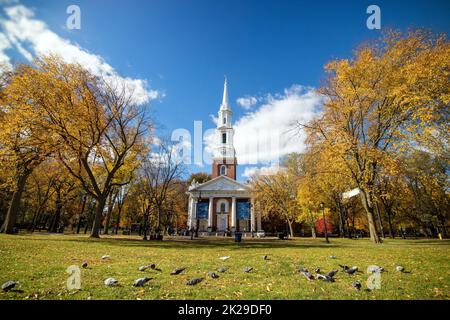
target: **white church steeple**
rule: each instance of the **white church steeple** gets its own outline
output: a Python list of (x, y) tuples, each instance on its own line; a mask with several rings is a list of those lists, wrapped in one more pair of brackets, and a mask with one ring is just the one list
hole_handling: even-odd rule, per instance
[(224, 88), (223, 95), (222, 103), (220, 108), (221, 110), (225, 110), (230, 109), (228, 101), (228, 90), (227, 81), (227, 77), (225, 76)]
[[(233, 177), (235, 180), (235, 167), (236, 163), (235, 152), (233, 141), (234, 137), (234, 130), (232, 126), (232, 115), (233, 113), (229, 104), (228, 97), (228, 82), (226, 76), (225, 78), (222, 102), (219, 109), (218, 114), (216, 134), (216, 146), (214, 149), (213, 159), (215, 160), (215, 164), (213, 166), (217, 165), (219, 160), (222, 165), (226, 163), (227, 164), (234, 166), (233, 170), (234, 174), (229, 177)], [(221, 172), (219, 167), (217, 173)], [(213, 176), (215, 175), (213, 171)]]

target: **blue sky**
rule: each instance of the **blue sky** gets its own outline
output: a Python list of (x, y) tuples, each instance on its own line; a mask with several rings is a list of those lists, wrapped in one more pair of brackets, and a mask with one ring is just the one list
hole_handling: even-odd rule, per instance
[[(317, 111), (320, 100), (311, 98), (311, 88), (318, 87), (324, 76), (323, 65), (332, 59), (349, 57), (359, 43), (380, 35), (380, 31), (366, 29), (366, 8), (373, 3), (381, 8), (382, 29), (390, 27), (405, 30), (411, 27), (423, 27), (450, 34), (450, 1), (340, 1), (198, 0), (141, 0), (117, 1), (109, 0), (61, 1), (0, 1), (2, 21), (12, 20), (2, 9), (22, 5), (34, 14), (26, 19), (45, 23), (46, 28), (61, 38), (100, 58), (122, 76), (145, 80), (153, 98), (151, 104), (157, 120), (165, 127), (159, 131), (168, 133), (177, 128), (185, 128), (193, 132), (193, 120), (203, 121), (204, 129), (215, 127), (209, 115), (217, 113), (221, 100), (224, 73), (228, 76), (230, 101), (234, 111), (234, 121), (239, 122), (240, 138), (245, 137), (245, 126), (268, 126), (264, 119), (284, 112), (306, 112), (305, 120)], [(19, 53), (16, 43), (33, 56), (41, 47), (39, 43), (31, 43), (33, 37), (11, 36), (3, 23), (0, 28), (9, 43), (2, 53), (10, 58), (10, 62), (21, 61), (26, 62), (26, 55)], [(76, 3), (81, 9), (81, 30), (66, 30), (66, 7)], [(255, 98), (258, 103), (245, 109), (237, 104), (236, 100), (243, 97)], [(241, 167), (238, 172), (242, 181), (246, 169), (268, 165), (260, 163)], [(189, 166), (190, 171), (210, 171), (208, 167)], [(285, 119), (278, 119), (273, 124), (281, 127), (286, 123)], [(300, 140), (291, 143), (301, 144)]]

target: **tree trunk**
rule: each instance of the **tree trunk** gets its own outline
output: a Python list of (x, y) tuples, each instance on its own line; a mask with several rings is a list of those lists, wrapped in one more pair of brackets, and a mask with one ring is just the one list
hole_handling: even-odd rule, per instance
[(290, 238), (293, 238), (294, 236), (293, 230), (292, 227), (292, 220), (291, 222), (288, 218), (287, 223), (288, 221), (289, 233)]
[(81, 227), (81, 223), (83, 220), (83, 216), (80, 216), (78, 220), (76, 233), (79, 234)]
[(143, 239), (144, 240), (148, 240), (147, 234), (148, 230), (148, 224), (149, 212), (149, 208), (147, 208), (144, 214), (143, 229), (144, 234)]
[(361, 190), (361, 198), (363, 206), (367, 214), (367, 218), (368, 220), (370, 237), (372, 241), (376, 244), (381, 243), (380, 239), (378, 236), (375, 223), (374, 216), (374, 209), (368, 197), (369, 196), (365, 190)]
[(101, 222), (105, 205), (106, 203), (106, 196), (102, 195), (97, 199), (97, 204), (95, 212), (95, 215), (91, 232), (90, 237), (93, 238), (100, 238), (99, 232), (101, 227)]
[(84, 234), (87, 234), (88, 229), (91, 222), (91, 220), (89, 216), (86, 220), (86, 222), (84, 230)]
[(19, 211), (20, 207), (20, 202), (26, 183), (29, 173), (18, 176), (16, 189), (13, 194), (4, 223), (0, 229), (0, 233), (1, 232), (8, 234), (13, 234), (13, 228), (14, 228)]
[(115, 231), (116, 236), (118, 234), (118, 230), (120, 226), (121, 213), (122, 209), (122, 205), (119, 205), (118, 208), (117, 218), (116, 222)]
[(390, 208), (386, 208), (386, 213), (388, 220), (388, 225), (390, 237), (393, 239), (395, 239), (395, 233), (393, 229), (392, 220), (392, 213)]
[(377, 215), (380, 228), (381, 233), (381, 237), (384, 238), (385, 238), (384, 228), (383, 225), (381, 215), (381, 211), (380, 213), (378, 202), (375, 202), (375, 207)]
[(34, 232), (36, 228), (36, 226), (40, 218), (42, 209), (41, 206), (39, 206), (33, 218), (32, 223), (30, 230), (32, 232)]
[(313, 225), (311, 226), (312, 238), (315, 239), (316, 239), (317, 235), (316, 237), (316, 233), (315, 226)]
[(39, 231), (42, 231), (42, 229), (46, 229), (46, 225), (49, 217), (48, 215), (45, 215), (43, 221), (40, 225), (39, 227)]
[(344, 238), (345, 236), (345, 226), (343, 216), (343, 211), (342, 204), (339, 202), (341, 201), (338, 201), (336, 202), (339, 216), (339, 229), (340, 237)]
[(58, 232), (62, 209), (63, 203), (62, 205), (61, 197), (61, 193), (59, 189), (57, 192), (57, 196), (55, 202), (55, 214), (51, 224), (50, 223), (49, 232), (53, 233), (57, 233)]
[(105, 218), (104, 227), (104, 234), (108, 234), (109, 232), (109, 226), (114, 206), (115, 198), (112, 193), (110, 193), (108, 203), (108, 209), (107, 214)]
[(81, 222), (82, 222), (85, 209), (87, 201), (87, 195), (85, 195), (84, 194), (83, 199), (81, 210), (79, 214), (78, 222), (77, 225), (77, 229), (76, 233), (79, 234), (81, 226)]
[(350, 213), (351, 207), (347, 207), (349, 208), (346, 208), (346, 217), (345, 222), (347, 226), (347, 230), (348, 238), (351, 239), (352, 239), (352, 235), (349, 221), (350, 219)]
[(439, 215), (438, 218), (439, 223), (437, 224), (439, 225), (441, 230), (441, 234), (443, 238), (447, 238), (447, 232), (445, 224), (446, 223), (445, 218), (441, 215)]

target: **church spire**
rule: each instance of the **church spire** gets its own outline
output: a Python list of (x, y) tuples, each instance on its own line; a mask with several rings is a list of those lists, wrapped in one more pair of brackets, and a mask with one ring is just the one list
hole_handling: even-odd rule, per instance
[(223, 97), (223, 98), (222, 102), (221, 107), (222, 110), (227, 109), (231, 109), (229, 108), (228, 99), (228, 92), (227, 81), (227, 77), (225, 76), (224, 86)]

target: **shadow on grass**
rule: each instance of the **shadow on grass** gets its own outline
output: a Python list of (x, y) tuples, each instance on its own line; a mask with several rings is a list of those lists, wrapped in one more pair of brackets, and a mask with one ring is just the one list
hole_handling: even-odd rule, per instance
[[(219, 238), (215, 237), (207, 238), (196, 238), (192, 240), (188, 237), (171, 237), (167, 238), (163, 241), (145, 241), (137, 237), (109, 236), (104, 236), (99, 239), (90, 238), (86, 235), (64, 234), (33, 233), (35, 234), (22, 234), (18, 236), (28, 237), (34, 241), (60, 241), (76, 243), (85, 243), (91, 245), (110, 245), (122, 247), (162, 248), (171, 249), (196, 248), (240, 249), (250, 249), (255, 248), (264, 249), (287, 248), (346, 248), (365, 246), (372, 246), (370, 239), (363, 239), (355, 240), (336, 238), (331, 240), (331, 244), (326, 244), (323, 239), (299, 238), (292, 240), (281, 240), (274, 238), (243, 238), (241, 243), (234, 242), (234, 238)], [(422, 245), (443, 246), (450, 246), (450, 240), (424, 239), (386, 239), (384, 243), (387, 247), (396, 246)], [(384, 246), (380, 244), (380, 248)]]
[(90, 238), (83, 235), (68, 235), (28, 234), (33, 241), (60, 241), (77, 243), (81, 242), (94, 245), (99, 244), (107, 244), (116, 246), (127, 247), (160, 248), (177, 249), (193, 247), (238, 249), (253, 248), (267, 249), (280, 248), (333, 248), (342, 247), (342, 243), (333, 243), (327, 244), (319, 238), (315, 240), (306, 238), (299, 240), (281, 240), (273, 238), (271, 239), (243, 239), (241, 243), (236, 243), (233, 238), (224, 239), (222, 238), (196, 238), (193, 240), (187, 237), (172, 238), (162, 241), (156, 241), (150, 240), (146, 241), (134, 238), (110, 237), (103, 237), (99, 239)]

